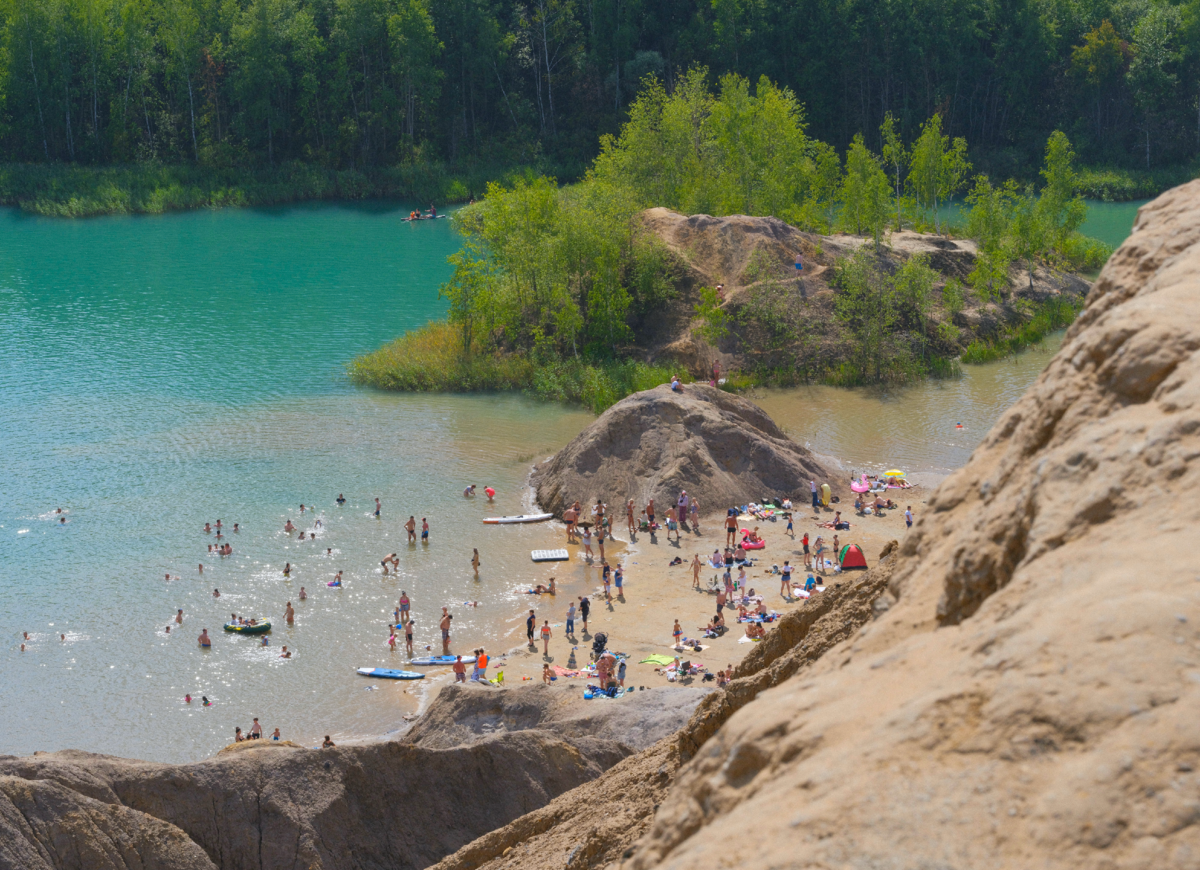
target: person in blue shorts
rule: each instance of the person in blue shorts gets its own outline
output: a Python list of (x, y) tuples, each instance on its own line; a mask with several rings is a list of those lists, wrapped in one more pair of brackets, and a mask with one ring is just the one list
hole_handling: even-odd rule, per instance
[(787, 515), (786, 513), (787, 522), (786, 533), (794, 539), (795, 538), (793, 526), (793, 520), (792, 516), (789, 512)]
[(614, 575), (614, 580), (618, 597), (623, 597), (623, 570), (622, 566), (618, 565), (615, 570)]
[(429, 526), (426, 518), (422, 518), (422, 528), (421, 537), (422, 543), (428, 543), (429, 533)]

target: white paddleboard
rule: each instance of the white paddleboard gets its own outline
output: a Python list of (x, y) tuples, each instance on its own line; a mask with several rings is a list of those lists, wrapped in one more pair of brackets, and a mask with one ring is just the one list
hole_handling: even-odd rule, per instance
[(510, 524), (542, 522), (550, 519), (554, 516), (549, 513), (541, 513), (537, 514), (485, 518), (482, 522), (486, 524)]
[(565, 549), (557, 549), (553, 550), (535, 550), (531, 551), (531, 557), (533, 562), (569, 561), (569, 552)]

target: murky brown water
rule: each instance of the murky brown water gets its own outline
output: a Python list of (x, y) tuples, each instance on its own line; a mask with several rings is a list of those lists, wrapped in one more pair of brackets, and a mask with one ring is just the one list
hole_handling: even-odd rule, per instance
[(964, 366), (962, 379), (943, 381), (932, 380), (908, 387), (846, 389), (823, 386), (761, 390), (750, 395), (791, 437), (817, 452), (838, 458), (848, 470), (868, 471), (897, 468), (910, 472), (932, 472), (943, 474), (962, 466), (1001, 414), (1025, 393), (1061, 345), (1063, 332), (1050, 335), (1042, 344), (1010, 359), (978, 366)]

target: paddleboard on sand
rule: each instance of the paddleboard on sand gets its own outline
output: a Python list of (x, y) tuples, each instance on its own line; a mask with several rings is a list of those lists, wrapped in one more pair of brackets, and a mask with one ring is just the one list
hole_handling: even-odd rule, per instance
[(551, 519), (553, 515), (549, 513), (540, 513), (537, 514), (496, 517), (482, 519), (484, 524), (510, 524), (542, 522)]
[(421, 673), (409, 671), (380, 668), (359, 668), (355, 670), (362, 676), (392, 679), (407, 680), (423, 679), (425, 675)]
[(532, 561), (537, 562), (562, 561), (569, 561), (569, 552), (565, 549), (556, 549), (554, 550), (535, 550), (531, 551)]
[[(415, 658), (410, 661), (410, 665), (417, 666), (436, 666), (453, 665), (456, 661), (456, 656), (425, 656)], [(462, 664), (472, 664), (476, 661), (476, 656), (462, 656)]]

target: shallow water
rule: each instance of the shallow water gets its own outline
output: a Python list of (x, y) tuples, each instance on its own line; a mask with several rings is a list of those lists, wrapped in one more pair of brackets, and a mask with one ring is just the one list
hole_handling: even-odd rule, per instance
[[(411, 685), (364, 680), (352, 668), (404, 664), (385, 647), (387, 618), (402, 588), (413, 598), (419, 647), (437, 644), (436, 618), (445, 604), (455, 612), (455, 649), (508, 649), (521, 639), (524, 583), (553, 575), (574, 595), (595, 583), (589, 568), (535, 568), (528, 551), (559, 541), (547, 526), (487, 527), (481, 517), (528, 508), (523, 484), (531, 462), (555, 452), (593, 418), (585, 412), (511, 396), (392, 395), (352, 388), (342, 374), (346, 360), (444, 312), (436, 291), (457, 242), (449, 221), (404, 225), (405, 205), (321, 205), (62, 222), (0, 211), (0, 754), (70, 747), (177, 762), (208, 756), (255, 717), (301, 743), (386, 733), (412, 705)], [(930, 383), (898, 391), (811, 389), (766, 392), (760, 402), (800, 440), (849, 462), (936, 470), (960, 465), (1000, 412), (1026, 388), (1050, 354), (1050, 343), (1013, 360), (969, 369), (963, 381)], [(275, 619), (270, 647), (220, 631), (230, 611)], [(406, 548), (402, 524), (409, 514), (431, 519), (431, 545)], [(222, 518), (234, 557), (210, 557), (203, 524)], [(497, 505), (462, 499), (464, 485), (496, 486)], [(312, 544), (281, 532), (289, 516), (302, 530), (324, 523)], [(378, 559), (395, 550), (401, 557), (400, 576), (381, 576)], [(477, 582), (468, 566), (472, 547), (479, 547), (484, 567)], [(297, 605), (296, 626), (280, 625), (287, 600)], [(214, 700), (212, 708), (183, 704), (184, 692)], [(215, 639), (209, 652), (194, 643), (201, 626)], [(179, 607), (185, 611), (183, 627), (164, 632)], [(345, 571), (340, 592), (325, 585), (336, 570)], [(52, 511), (65, 507), (69, 523), (59, 528)], [(33, 637), (26, 653), (17, 651), (23, 630)], [(290, 661), (277, 658), (284, 642), (296, 653)], [(383, 503), (382, 519), (371, 516), (376, 495)]]
[(1011, 358), (979, 366), (963, 366), (963, 377), (950, 380), (931, 380), (907, 387), (842, 389), (820, 385), (794, 389), (757, 391), (752, 397), (791, 437), (815, 451), (838, 459), (848, 471), (872, 472), (897, 468), (910, 472), (944, 473), (962, 466), (998, 417), (1024, 393), (1060, 347), (1064, 332), (1056, 332), (1036, 346)]

